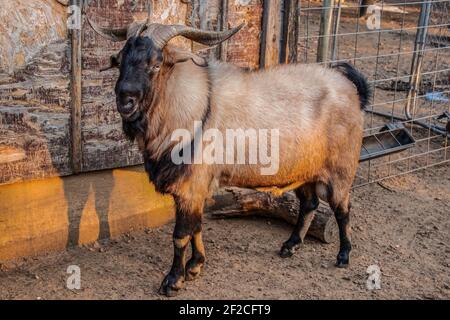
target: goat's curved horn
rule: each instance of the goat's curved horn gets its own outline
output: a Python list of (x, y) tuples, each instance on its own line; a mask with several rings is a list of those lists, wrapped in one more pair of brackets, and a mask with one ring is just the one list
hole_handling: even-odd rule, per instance
[(235, 28), (221, 32), (207, 31), (193, 28), (182, 25), (170, 25), (152, 24), (148, 26), (148, 35), (158, 47), (162, 49), (171, 39), (177, 36), (181, 36), (202, 44), (210, 46), (216, 45), (228, 39), (238, 32), (244, 25), (244, 23)]
[(127, 34), (127, 39), (128, 39), (134, 36), (135, 37), (139, 37), (148, 27), (149, 26), (145, 23), (141, 23), (135, 22), (129, 26)]
[(147, 24), (150, 24), (151, 22), (151, 18), (153, 9), (152, 0), (147, 0)]
[(114, 29), (101, 27), (92, 22), (89, 18), (86, 17), (89, 24), (95, 32), (102, 36), (103, 37), (110, 40), (114, 42), (118, 42), (127, 40), (127, 35), (128, 27), (124, 28)]
[(133, 37), (133, 36), (138, 37), (147, 29), (151, 22), (152, 10), (152, 2), (151, 0), (147, 0), (147, 17), (146, 22), (142, 23), (135, 22), (130, 25), (129, 25), (127, 33), (127, 39)]
[(69, 6), (69, 0), (57, 0), (55, 1), (64, 6)]

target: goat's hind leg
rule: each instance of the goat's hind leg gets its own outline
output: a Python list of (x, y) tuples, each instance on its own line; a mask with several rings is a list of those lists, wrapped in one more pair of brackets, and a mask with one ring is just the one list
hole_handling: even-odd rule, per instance
[(334, 212), (337, 223), (339, 229), (340, 247), (336, 262), (336, 266), (340, 268), (348, 267), (349, 263), (349, 258), (351, 249), (352, 249), (350, 233), (351, 233), (350, 220), (350, 191), (342, 191), (348, 188), (342, 188), (340, 192), (334, 189), (329, 196), (329, 202), (330, 206)]
[(316, 188), (314, 183), (304, 185), (295, 190), (296, 194), (300, 201), (300, 208), (298, 217), (296, 225), (290, 237), (283, 245), (280, 251), (280, 256), (284, 258), (292, 256), (296, 250), (303, 240), (301, 237), (301, 232), (304, 227), (305, 222), (313, 212), (313, 211), (317, 209), (319, 205), (319, 199), (316, 193)]

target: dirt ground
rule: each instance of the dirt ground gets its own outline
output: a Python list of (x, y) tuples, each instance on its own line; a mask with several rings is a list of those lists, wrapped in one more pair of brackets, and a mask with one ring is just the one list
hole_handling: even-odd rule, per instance
[[(294, 257), (282, 260), (277, 254), (281, 244), (288, 238), (292, 227), (283, 222), (259, 218), (220, 220), (205, 219), (204, 236), (207, 255), (207, 263), (202, 277), (195, 281), (187, 283), (187, 290), (183, 290), (177, 298), (192, 299), (450, 299), (450, 166), (444, 165), (429, 171), (424, 171), (383, 181), (381, 185), (375, 184), (355, 189), (352, 196), (353, 200), (352, 218), (354, 247), (349, 268), (339, 269), (333, 266), (339, 243), (323, 244), (309, 237)], [(22, 260), (2, 267), (0, 274), (0, 299), (163, 299), (156, 293), (165, 272), (169, 269), (172, 255), (171, 236), (173, 223), (162, 228), (135, 232), (109, 242), (75, 248), (66, 252)], [(81, 269), (82, 290), (76, 291), (66, 289), (67, 269), (69, 265), (78, 265)], [(381, 290), (366, 290), (367, 267), (374, 264), (381, 268)]]

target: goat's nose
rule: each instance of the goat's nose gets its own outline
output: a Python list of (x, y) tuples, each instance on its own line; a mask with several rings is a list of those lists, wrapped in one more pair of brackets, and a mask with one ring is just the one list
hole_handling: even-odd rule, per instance
[(128, 87), (130, 86), (126, 86), (122, 88), (121, 89), (118, 94), (118, 99), (117, 103), (118, 107), (118, 111), (122, 113), (128, 113), (133, 111), (138, 102), (139, 98), (139, 92), (134, 91), (136, 90), (130, 90), (132, 89)]
[(126, 106), (131, 106), (131, 107), (135, 106), (137, 99), (136, 97), (132, 96), (127, 96), (124, 98), (124, 102), (123, 105)]
[(127, 96), (120, 99), (119, 103), (117, 103), (117, 107), (119, 112), (123, 114), (127, 114), (132, 112), (134, 109), (136, 104), (137, 98)]

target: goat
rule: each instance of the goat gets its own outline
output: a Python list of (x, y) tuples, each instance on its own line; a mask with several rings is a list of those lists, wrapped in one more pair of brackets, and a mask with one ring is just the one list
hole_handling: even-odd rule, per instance
[[(259, 71), (247, 71), (227, 63), (209, 62), (199, 56), (167, 44), (178, 35), (206, 45), (216, 45), (228, 39), (240, 30), (242, 26), (223, 32), (211, 32), (179, 25), (167, 25), (136, 22), (126, 28), (113, 30), (100, 27), (88, 21), (96, 32), (114, 41), (127, 41), (122, 50), (111, 58), (111, 67), (119, 67), (120, 73), (115, 89), (117, 108), (123, 120), (124, 133), (132, 140), (136, 140), (143, 154), (146, 170), (157, 191), (173, 195), (176, 207), (176, 222), (173, 235), (174, 255), (172, 267), (162, 283), (159, 293), (174, 296), (184, 285), (185, 280), (192, 280), (198, 277), (205, 262), (205, 252), (202, 240), (202, 217), (205, 201), (219, 185), (284, 191), (294, 189), (301, 203), (297, 223), (290, 237), (281, 247), (280, 257), (290, 257), (301, 243), (300, 232), (306, 219), (319, 206), (319, 198), (328, 201), (335, 214), (339, 228), (340, 244), (336, 265), (342, 267), (348, 266), (351, 247), (349, 219), (350, 202), (349, 195), (358, 164), (363, 130), (363, 109), (368, 103), (370, 89), (364, 76), (349, 64), (339, 64), (334, 69), (315, 65), (286, 65)], [(261, 164), (220, 164), (174, 163), (171, 156), (176, 144), (170, 137), (175, 130), (182, 128), (195, 135), (194, 121), (201, 121), (203, 129), (214, 128), (223, 133), (229, 128), (279, 128), (279, 171), (273, 175), (260, 175)], [(186, 252), (189, 242), (192, 247), (192, 257), (186, 262)]]

